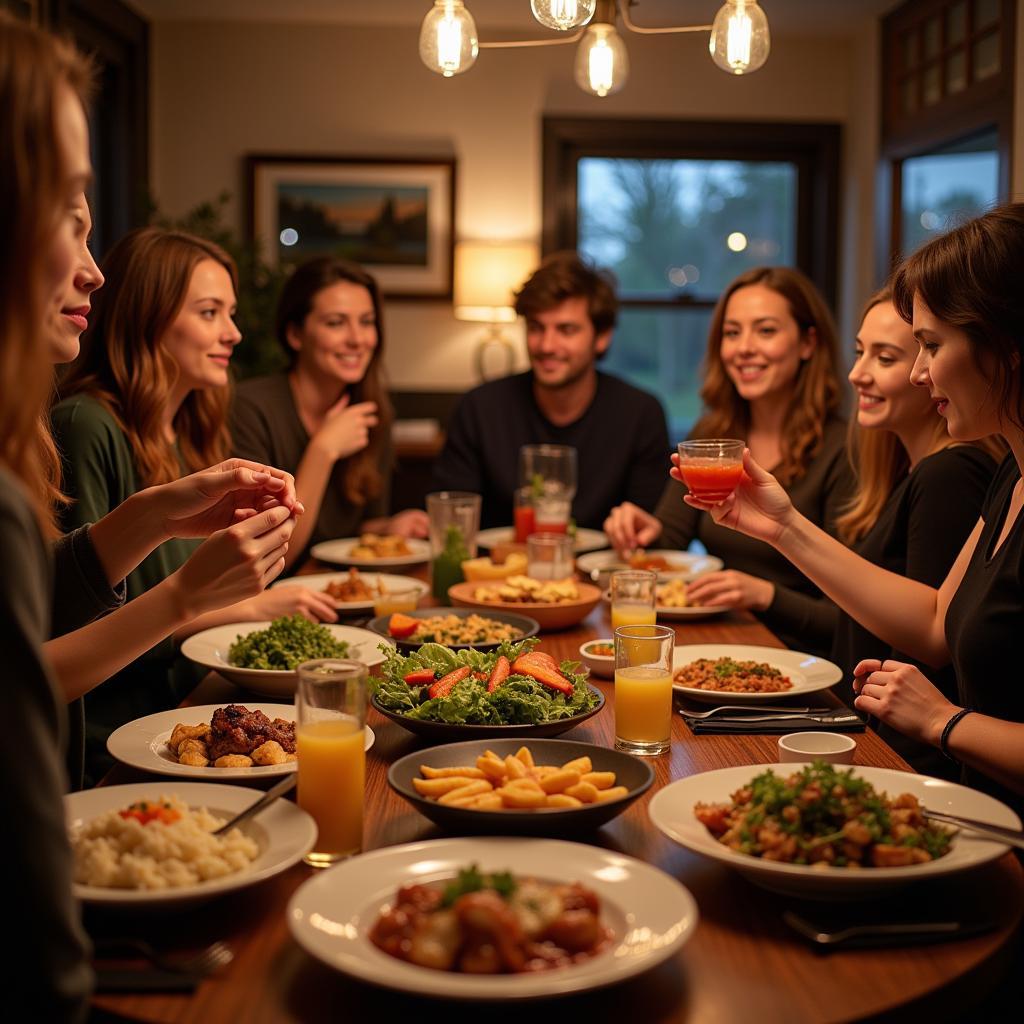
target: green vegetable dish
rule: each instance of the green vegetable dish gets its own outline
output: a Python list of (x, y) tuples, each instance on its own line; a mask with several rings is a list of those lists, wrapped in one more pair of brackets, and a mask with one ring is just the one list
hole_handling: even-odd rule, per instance
[(822, 761), (817, 761), (784, 779), (768, 769), (732, 795), (732, 803), (695, 805), (695, 816), (719, 842), (738, 852), (778, 862), (808, 865), (821, 869), (840, 868), (904, 867), (937, 859), (948, 853), (953, 833), (926, 820), (916, 797), (907, 793), (894, 798), (876, 791), (866, 779), (855, 777), (854, 769), (840, 770)]
[[(557, 721), (584, 714), (599, 705), (600, 697), (588, 686), (586, 673), (577, 672), (580, 663), (566, 660), (556, 667), (518, 661), (540, 642), (532, 638), (518, 642), (503, 641), (495, 651), (453, 650), (441, 644), (427, 643), (407, 656), (390, 647), (380, 646), (386, 657), (379, 679), (370, 679), (377, 702), (383, 709), (410, 719), (458, 725), (531, 725)], [(543, 657), (539, 653), (529, 658)]]
[(337, 641), (327, 627), (311, 622), (298, 614), (275, 619), (268, 628), (239, 636), (229, 648), (228, 661), (233, 666), (250, 669), (289, 671), (310, 660), (322, 658), (348, 658), (350, 645), (345, 641)]

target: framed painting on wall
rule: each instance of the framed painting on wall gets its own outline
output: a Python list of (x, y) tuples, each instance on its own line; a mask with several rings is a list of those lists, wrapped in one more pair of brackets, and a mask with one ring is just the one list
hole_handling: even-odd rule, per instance
[(373, 274), (389, 299), (450, 299), (452, 294), (455, 169), (455, 159), (372, 158), (271, 155), (252, 155), (247, 158), (251, 236), (260, 244), (265, 258), (274, 266), (293, 267), (318, 256), (334, 255), (356, 262)]

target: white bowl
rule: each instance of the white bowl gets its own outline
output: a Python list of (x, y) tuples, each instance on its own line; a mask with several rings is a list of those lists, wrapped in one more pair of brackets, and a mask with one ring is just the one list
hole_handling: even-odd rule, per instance
[(799, 732), (780, 737), (778, 741), (779, 759), (781, 763), (802, 763), (818, 760), (833, 764), (853, 764), (856, 743), (853, 738), (839, 733), (819, 732)]
[(590, 671), (592, 675), (608, 678), (614, 677), (615, 667), (615, 656), (595, 654), (587, 649), (597, 644), (609, 644), (614, 648), (614, 638), (600, 638), (588, 641), (579, 647), (580, 658)]
[[(181, 653), (191, 660), (218, 672), (228, 680), (255, 693), (273, 697), (293, 697), (297, 686), (296, 671), (239, 668), (230, 664), (228, 657), (229, 647), (241, 636), (267, 628), (272, 624), (268, 621), (255, 621), (229, 624), (208, 629), (187, 638), (182, 645)], [(382, 664), (385, 658), (378, 648), (378, 644), (385, 643), (394, 646), (393, 642), (372, 631), (343, 625), (324, 623), (336, 640), (350, 643), (349, 658), (363, 662), (369, 669)]]

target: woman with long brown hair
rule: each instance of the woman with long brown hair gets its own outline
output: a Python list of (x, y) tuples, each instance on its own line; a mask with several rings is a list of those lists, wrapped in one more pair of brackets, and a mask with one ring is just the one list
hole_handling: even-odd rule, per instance
[(388, 517), (390, 481), (393, 457), (390, 439), (392, 412), (382, 373), (384, 339), (381, 296), (375, 278), (357, 265), (337, 258), (323, 257), (301, 265), (286, 282), (277, 309), (277, 337), (290, 362), (286, 372), (244, 382), (237, 389), (231, 420), (233, 451), (242, 458), (268, 460), (293, 472), (306, 513), (294, 533), (288, 564), (300, 563), (312, 543), (367, 531), (412, 536), (426, 536), (426, 515), (421, 510), (408, 510)]
[[(184, 233), (145, 227), (129, 234), (113, 247), (103, 265), (106, 283), (93, 300), (92, 319), (83, 338), (82, 355), (60, 388), (66, 396), (52, 411), (52, 425), (64, 466), (64, 487), (71, 500), (60, 516), (65, 530), (103, 518), (112, 509), (148, 488), (171, 484), (199, 468), (223, 460), (228, 452), (229, 361), (240, 335), (233, 322), (236, 274), (233, 261), (219, 246)], [(110, 762), (105, 746), (110, 731), (132, 719), (175, 706), (194, 680), (186, 674), (175, 682), (175, 640), (212, 625), (235, 621), (268, 619), (298, 611), (316, 619), (334, 619), (333, 599), (298, 586), (269, 590), (194, 618), (84, 696), (86, 782), (94, 782)], [(155, 589), (187, 563), (196, 542), (181, 536), (169, 538), (125, 578), (130, 601)]]
[(1010, 448), (993, 478), (978, 519), (945, 578), (937, 587), (889, 571), (862, 558), (812, 524), (795, 509), (787, 493), (748, 451), (745, 456), (746, 477), (725, 501), (711, 505), (687, 494), (686, 503), (711, 514), (717, 523), (768, 543), (791, 561), (872, 634), (929, 666), (954, 665), (958, 694), (953, 701), (933, 685), (920, 668), (898, 658), (866, 658), (854, 668), (855, 705), (920, 743), (931, 745), (963, 765), (963, 779), (1024, 810), (1024, 694), (1016, 668), (1024, 600), (1024, 400), (1021, 369), (1024, 358), (1024, 296), (1017, 281), (1024, 258), (1024, 203), (1011, 203), (975, 218), (924, 244), (894, 273), (894, 307), (912, 328), (919, 347), (910, 377), (928, 395), (954, 441), (975, 442), (995, 434)]
[[(702, 398), (705, 410), (690, 435), (695, 438), (725, 437), (744, 438), (760, 458), (774, 467), (795, 504), (813, 521), (834, 530), (837, 517), (852, 492), (853, 480), (845, 453), (845, 426), (839, 412), (841, 400), (837, 332), (826, 302), (806, 275), (787, 267), (753, 268), (732, 281), (720, 298), (710, 322)], [(688, 601), (707, 606), (751, 609), (793, 647), (827, 650), (835, 614), (811, 583), (768, 546), (731, 533), (683, 503), (683, 488), (670, 481), (653, 515), (628, 502), (612, 511), (604, 526), (615, 548), (624, 552), (655, 543), (683, 549), (697, 539), (729, 568), (702, 576), (689, 586)]]

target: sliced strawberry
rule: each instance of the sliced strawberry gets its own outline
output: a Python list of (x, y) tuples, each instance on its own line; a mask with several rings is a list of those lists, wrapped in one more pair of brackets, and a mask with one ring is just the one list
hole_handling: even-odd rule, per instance
[(391, 615), (388, 624), (388, 631), (390, 636), (400, 639), (406, 638), (414, 633), (420, 624), (418, 619), (399, 613), (395, 613)]
[(492, 671), (487, 684), (487, 692), (492, 693), (503, 684), (510, 674), (511, 668), (508, 658), (503, 655), (500, 655)]
[(411, 686), (415, 686), (429, 684), (435, 682), (435, 674), (434, 670), (427, 668), (422, 668), (413, 671), (403, 677), (405, 682)]
[(444, 697), (448, 695), (457, 683), (466, 678), (473, 672), (471, 666), (463, 666), (448, 673), (431, 685), (428, 691), (428, 696), (431, 698)]

